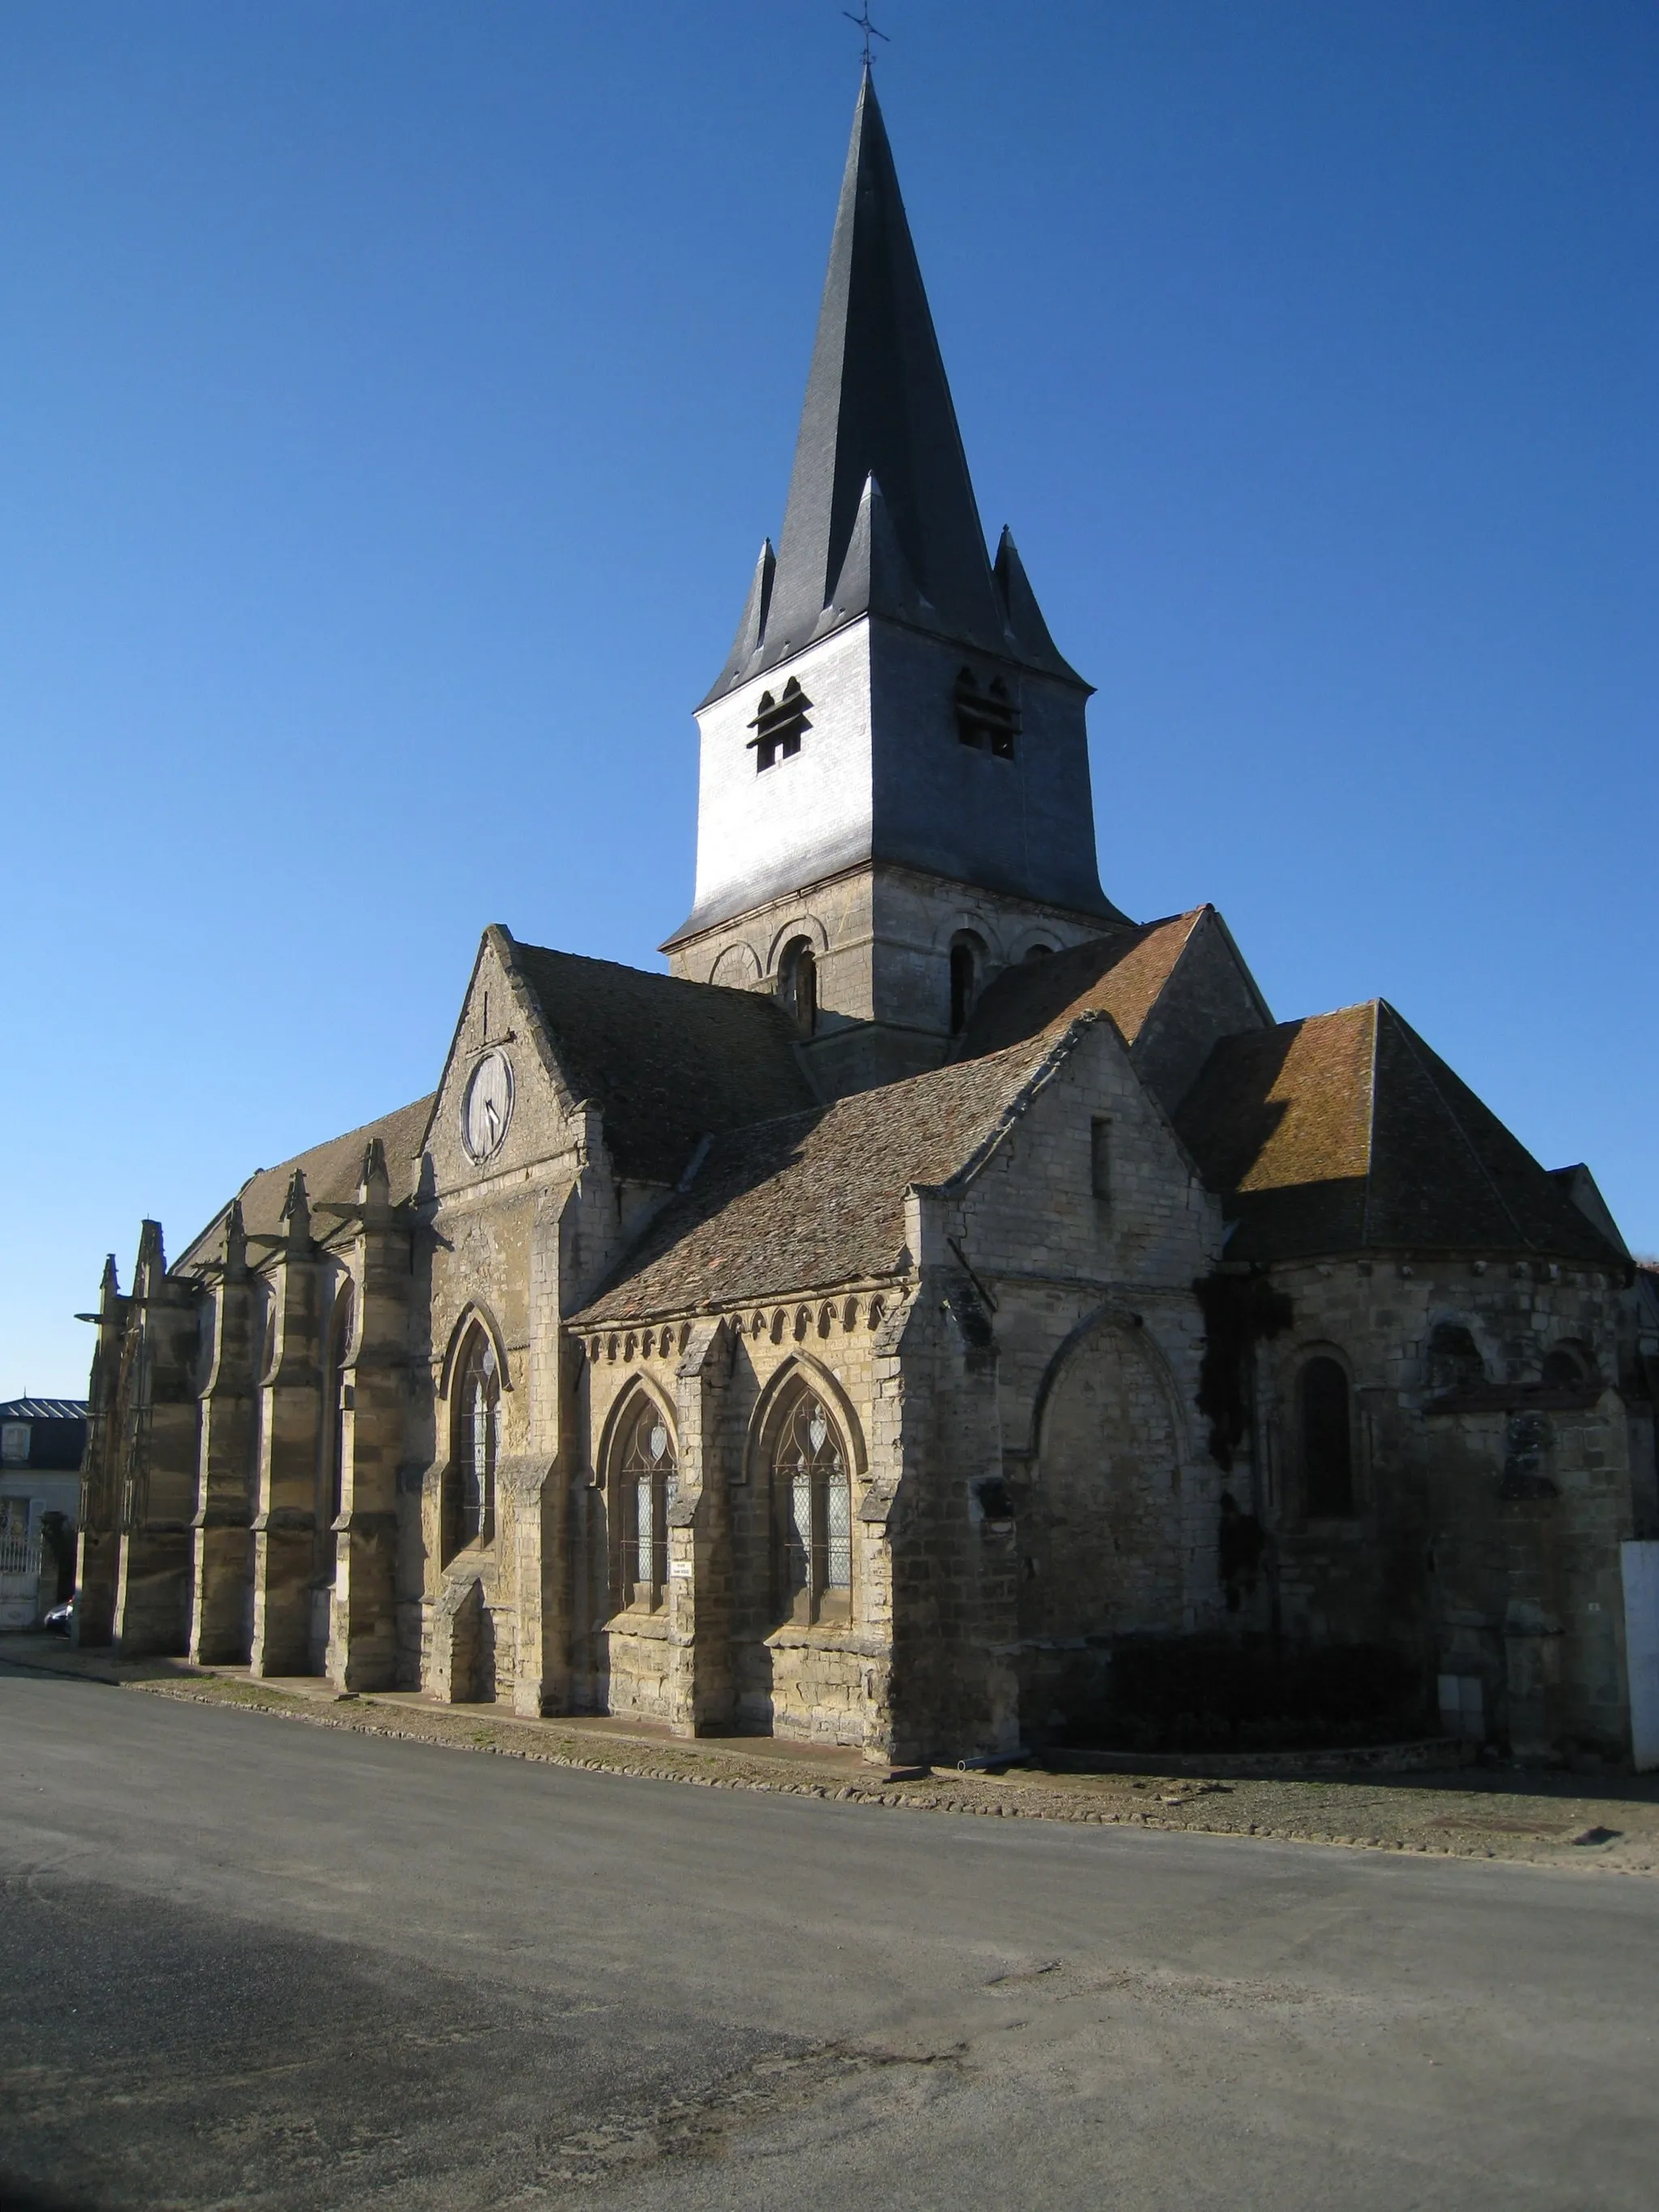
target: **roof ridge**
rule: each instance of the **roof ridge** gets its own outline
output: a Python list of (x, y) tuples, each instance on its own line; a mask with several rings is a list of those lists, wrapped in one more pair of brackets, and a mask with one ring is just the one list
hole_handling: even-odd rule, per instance
[(690, 992), (724, 991), (728, 998), (738, 1000), (747, 997), (759, 998), (759, 994), (729, 990), (726, 987), (674, 975), (669, 970), (647, 968), (601, 956), (579, 953), (561, 947), (537, 945), (515, 938), (512, 940), (516, 955), (539, 956), (598, 969), (605, 969)]
[[(990, 1064), (1023, 1052), (1029, 1053), (1049, 1031), (1046, 1029), (971, 1060), (947, 1061), (890, 1083), (847, 1093), (783, 1115), (767, 1116), (755, 1121), (735, 1125), (714, 1137), (716, 1146), (749, 1133), (793, 1121), (823, 1121), (843, 1109), (850, 1109), (887, 1095), (902, 1092), (914, 1096), (920, 1087), (946, 1079), (966, 1079), (970, 1071), (984, 1071)], [(1088, 1022), (1108, 1018), (1091, 1009), (1078, 1020)]]

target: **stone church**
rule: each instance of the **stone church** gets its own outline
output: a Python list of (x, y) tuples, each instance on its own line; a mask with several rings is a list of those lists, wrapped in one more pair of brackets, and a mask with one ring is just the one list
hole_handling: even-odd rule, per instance
[(988, 552), (881, 117), (867, 76), (859, 100), (781, 538), (761, 550), (731, 651), (702, 703), (695, 899), (659, 973), (557, 952), (487, 927), (434, 1093), (252, 1176), (172, 1261), (146, 1221), (128, 1291), (108, 1264), (97, 1312), (78, 1574), (80, 1641), (544, 1713), (628, 1714), (684, 1734), (767, 1733), (861, 1747), (872, 1759), (945, 1759), (1212, 1725), (1240, 1680), (1320, 1685), (1388, 1678), (1401, 1730), (1443, 1726), (1527, 1757), (1631, 1755), (1630, 1563), (1659, 1532), (1652, 1409), (1659, 1309), (1583, 1167), (1546, 1171), (1386, 1001), (1278, 1022), (1214, 908), (1136, 922), (1102, 890), (1094, 849), (1085, 680), (1056, 647), (1011, 535)]

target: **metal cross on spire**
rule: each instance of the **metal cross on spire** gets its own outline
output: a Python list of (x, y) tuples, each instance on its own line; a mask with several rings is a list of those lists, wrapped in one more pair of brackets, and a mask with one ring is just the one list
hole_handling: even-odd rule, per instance
[(870, 19), (868, 0), (862, 0), (861, 13), (856, 15), (843, 8), (842, 14), (863, 32), (863, 66), (867, 72), (872, 64), (871, 40), (872, 36), (890, 43), (889, 35), (877, 27)]

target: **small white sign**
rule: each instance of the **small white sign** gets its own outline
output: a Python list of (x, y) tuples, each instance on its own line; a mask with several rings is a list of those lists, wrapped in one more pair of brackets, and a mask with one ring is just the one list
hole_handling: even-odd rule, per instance
[(670, 1563), (669, 1572), (672, 1579), (679, 1580), (690, 1580), (692, 1577), (692, 1566), (690, 1562), (675, 1560)]

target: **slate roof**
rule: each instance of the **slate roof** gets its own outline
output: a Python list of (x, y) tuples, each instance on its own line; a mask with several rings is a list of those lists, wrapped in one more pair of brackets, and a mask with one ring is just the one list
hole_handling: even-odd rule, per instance
[(577, 1098), (592, 1100), (602, 1110), (606, 1142), (617, 1172), (628, 1178), (677, 1182), (703, 1136), (802, 1109), (814, 1097), (794, 1049), (794, 1032), (787, 1017), (773, 999), (511, 941), (514, 968), (535, 998), (558, 1065)]
[(1024, 1090), (1067, 1042), (1048, 1035), (974, 1061), (961, 1063), (716, 1139), (684, 1193), (672, 1200), (599, 1296), (572, 1321), (576, 1328), (735, 1305), (893, 1275), (904, 1266), (904, 1199), (910, 1185), (939, 1186), (963, 1170), (1015, 1109)]
[(0, 1404), (0, 1422), (28, 1424), (29, 1436), (27, 1460), (0, 1463), (0, 1478), (17, 1479), (31, 1472), (72, 1473), (80, 1468), (86, 1443), (88, 1407), (86, 1401), (26, 1397)]
[(998, 1050), (1060, 1021), (1090, 1010), (1109, 1013), (1128, 1043), (1132, 1045), (1168, 981), (1196, 926), (1212, 909), (1202, 906), (1188, 913), (1139, 927), (1120, 928), (1078, 946), (1006, 969), (988, 986), (973, 1011), (955, 1057), (962, 1059)]
[(1471, 1250), (1541, 1255), (1603, 1266), (1621, 1258), (1510, 1132), (1384, 1000), (1220, 1041), (1175, 1116), (1176, 1128), (1237, 1225), (1226, 1248), (1230, 1260), (1273, 1259), (1374, 1250)]
[(1011, 541), (1006, 536), (993, 574), (951, 394), (876, 94), (866, 74), (855, 111), (778, 555), (763, 547), (731, 654), (704, 705), (864, 612), (884, 613), (1080, 684), (1054, 646)]
[[(251, 1235), (282, 1234), (282, 1211), (294, 1170), (303, 1170), (308, 1200), (314, 1206), (320, 1200), (353, 1200), (357, 1194), (365, 1151), (371, 1139), (380, 1137), (385, 1152), (392, 1204), (402, 1202), (414, 1193), (420, 1151), (434, 1098), (429, 1095), (354, 1130), (325, 1141), (273, 1167), (258, 1170), (244, 1183), (240, 1193), (245, 1229)], [(228, 1207), (222, 1207), (173, 1263), (172, 1272), (185, 1268), (198, 1260), (218, 1257), (216, 1233)], [(326, 1236), (331, 1223), (326, 1217), (313, 1224), (313, 1233)]]

